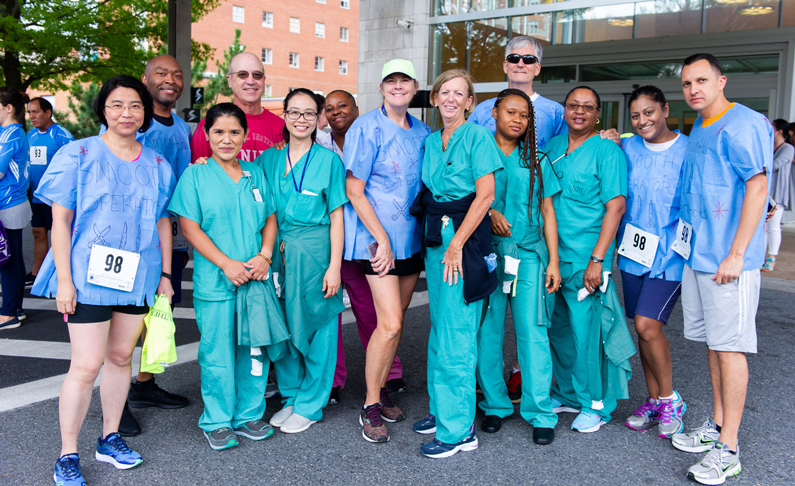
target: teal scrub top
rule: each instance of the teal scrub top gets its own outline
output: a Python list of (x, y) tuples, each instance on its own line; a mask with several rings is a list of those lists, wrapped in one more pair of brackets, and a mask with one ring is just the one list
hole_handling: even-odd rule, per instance
[[(627, 197), (627, 170), (626, 157), (617, 143), (607, 139), (601, 139), (599, 135), (592, 136), (569, 155), (565, 155), (568, 145), (568, 135), (564, 134), (553, 138), (546, 147), (548, 157), (562, 189), (553, 199), (558, 225), (560, 262), (583, 262), (589, 259), (597, 242), (606, 210), (605, 203), (618, 196)], [(607, 254), (613, 251), (614, 240)]]
[[(265, 151), (253, 162), (264, 170), (270, 194), (272, 193), (276, 205), (279, 231), (285, 232), (297, 227), (301, 227), (330, 224), (329, 216), (332, 211), (348, 202), (346, 194), (345, 173), (340, 156), (318, 144), (313, 144), (312, 149), (293, 165), (293, 169), (285, 175), (289, 146), (282, 150), (272, 148)], [(300, 187), (300, 193), (295, 187)]]
[[(498, 150), (504, 169), (495, 173), (496, 183), (494, 209), (502, 213), (511, 225), (512, 238), (521, 248), (530, 249), (542, 238), (541, 229), (543, 223), (539, 225), (540, 218), (538, 200), (540, 185), (539, 180), (543, 180), (544, 198), (560, 193), (561, 189), (559, 182), (546, 158), (542, 159), (540, 163), (541, 175), (535, 173), (536, 179), (533, 185), (533, 194), (530, 198), (530, 170), (522, 167), (520, 157), (521, 147), (517, 147), (507, 158), (502, 151)], [(528, 209), (532, 203), (532, 215), (528, 215)]]
[[(252, 163), (240, 161), (241, 169), (250, 173), (250, 177), (243, 176), (236, 184), (217, 162), (210, 158), (206, 165), (192, 165), (187, 168), (178, 182), (168, 209), (172, 213), (198, 223), (202, 229), (224, 255), (234, 260), (246, 262), (262, 250), (262, 232), (267, 217), (274, 213), (276, 209), (262, 169)], [(222, 270), (196, 251), (193, 277), (195, 297), (203, 300), (216, 301), (234, 298), (236, 287), (225, 275)], [(254, 188), (259, 190), (262, 201), (255, 201)]]
[(475, 180), (502, 168), (499, 151), (493, 136), (487, 128), (472, 123), (466, 122), (455, 130), (448, 143), (446, 151), (442, 150), (441, 130), (434, 132), (425, 139), (422, 169), (422, 181), (431, 192), (437, 202), (448, 202), (458, 200), (476, 192)]

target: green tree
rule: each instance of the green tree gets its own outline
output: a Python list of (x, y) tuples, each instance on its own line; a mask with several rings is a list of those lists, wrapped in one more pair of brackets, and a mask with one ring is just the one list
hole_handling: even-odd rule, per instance
[(94, 100), (97, 98), (101, 87), (100, 83), (93, 82), (84, 86), (82, 83), (75, 83), (70, 86), (69, 91), (71, 95), (68, 104), (69, 107), (68, 112), (56, 112), (54, 117), (58, 123), (68, 130), (74, 135), (75, 139), (80, 139), (99, 134), (100, 125), (93, 109)]
[[(245, 51), (246, 46), (240, 43), (241, 30), (236, 28), (234, 42), (223, 54), (223, 61), (217, 63), (217, 74), (215, 77), (205, 78), (208, 80), (205, 86), (205, 104), (201, 107), (203, 112), (207, 109), (218, 102), (218, 96), (224, 96), (233, 99), (232, 91), (228, 84), (226, 77), (229, 71), (229, 64), (234, 56)], [(206, 71), (206, 61), (202, 66), (200, 73)]]
[[(0, 0), (0, 83), (24, 91), (30, 88), (58, 90), (67, 88), (70, 82), (102, 81), (118, 73), (141, 74), (147, 60), (167, 42), (167, 24), (168, 0)], [(192, 0), (192, 18), (195, 23), (218, 5), (219, 0)], [(194, 59), (208, 59), (212, 51), (208, 45), (192, 42), (192, 55)]]

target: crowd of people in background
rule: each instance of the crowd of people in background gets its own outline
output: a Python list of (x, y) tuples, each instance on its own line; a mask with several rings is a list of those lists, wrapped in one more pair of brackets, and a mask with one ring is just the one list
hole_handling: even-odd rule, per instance
[[(130, 384), (132, 351), (145, 334), (144, 318), (156, 294), (179, 304), (183, 272), (193, 248), (193, 302), (201, 338), (198, 355), (204, 409), (197, 424), (214, 451), (237, 447), (241, 436), (258, 442), (280, 432), (301, 433), (322, 419), (325, 406), (339, 402), (347, 378), (342, 333), (342, 288), (346, 288), (366, 357), (359, 421), (363, 438), (372, 444), (389, 442), (389, 429), (407, 418), (393, 396), (408, 388), (398, 354), (405, 316), (422, 271), (427, 282), (430, 318), (427, 358), (428, 415), (413, 424), (413, 431), (434, 437), (420, 449), (424, 457), (443, 458), (478, 448), (475, 409), (483, 410), (482, 433), (497, 433), (517, 403), (537, 445), (552, 445), (559, 413), (576, 413), (572, 429), (592, 434), (611, 420), (619, 399), (629, 399), (630, 358), (637, 352), (625, 318), (633, 320), (648, 396), (624, 422), (631, 430), (653, 430), (679, 450), (704, 454), (686, 473), (701, 484), (719, 484), (741, 471), (738, 436), (748, 381), (746, 354), (757, 350), (755, 321), (762, 271), (773, 271), (780, 246), (782, 212), (791, 207), (794, 148), (790, 124), (780, 119), (772, 121), (723, 95), (727, 80), (716, 57), (697, 53), (684, 60), (681, 77), (684, 100), (698, 114), (689, 137), (668, 127), (669, 106), (660, 88), (639, 86), (628, 99), (634, 136), (601, 129), (601, 99), (594, 88), (577, 85), (560, 104), (535, 93), (532, 80), (540, 73), (543, 48), (534, 38), (519, 36), (508, 42), (503, 68), (510, 85), (495, 98), (478, 103), (470, 73), (456, 68), (440, 74), (429, 93), (443, 125), (435, 132), (407, 111), (420, 86), (412, 62), (396, 58), (385, 63), (378, 83), (384, 103), (361, 115), (352, 94), (337, 90), (322, 96), (302, 87), (285, 96), (281, 118), (262, 107), (265, 73), (258, 57), (245, 52), (232, 58), (227, 77), (234, 101), (213, 106), (194, 131), (171, 110), (184, 89), (183, 70), (172, 56), (152, 58), (140, 79), (122, 73), (104, 83), (93, 108), (103, 128), (97, 136), (76, 140), (54, 120), (50, 102), (0, 87), (0, 215), (9, 257), (0, 268), (3, 295), (0, 329), (16, 328), (24, 318), (22, 300), (26, 284), (34, 295), (53, 298), (69, 330), (73, 358), (60, 395), (59, 415), (62, 446), (53, 474), (56, 485), (85, 485), (76, 446), (99, 371), (103, 426), (94, 457), (125, 470), (144, 460), (124, 439), (142, 432), (129, 407), (182, 408), (189, 400), (158, 387), (152, 374), (140, 371)], [(707, 343), (714, 408), (701, 427), (684, 432), (685, 400), (673, 386), (672, 351), (664, 330), (681, 296), (686, 339)], [(506, 384), (503, 363), (506, 315), (510, 305), (518, 356)], [(283, 408), (266, 420), (266, 388), (272, 363)], [(21, 232), (30, 222), (34, 239), (34, 267), (26, 274)], [(615, 263), (622, 277), (623, 301), (619, 298), (612, 273)], [(26, 111), (34, 128), (25, 133)]]

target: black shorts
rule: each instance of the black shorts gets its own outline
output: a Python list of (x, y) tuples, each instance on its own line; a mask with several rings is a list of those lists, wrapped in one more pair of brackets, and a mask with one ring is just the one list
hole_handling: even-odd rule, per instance
[(31, 225), (34, 228), (44, 228), (49, 231), (52, 227), (52, 209), (49, 205), (42, 203), (38, 203), (32, 202), (31, 205), (32, 214)]
[(110, 321), (113, 312), (117, 312), (130, 315), (147, 315), (149, 311), (149, 306), (124, 305), (108, 306), (92, 305), (77, 303), (74, 314), (67, 316), (68, 323), (96, 323)]
[[(407, 276), (421, 273), (424, 269), (424, 261), (421, 252), (417, 252), (408, 259), (399, 260), (395, 260), (395, 268), (389, 271), (387, 275), (400, 276)], [(378, 275), (378, 273), (374, 271), (369, 260), (357, 260), (362, 263), (362, 270), (365, 275)]]

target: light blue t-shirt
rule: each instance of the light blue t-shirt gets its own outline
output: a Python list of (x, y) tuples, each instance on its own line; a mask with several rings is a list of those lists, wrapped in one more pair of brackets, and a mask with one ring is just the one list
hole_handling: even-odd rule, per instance
[[(60, 148), (75, 140), (74, 136), (66, 129), (56, 123), (51, 125), (43, 132), (36, 128), (31, 129), (27, 134), (28, 141), (30, 149), (30, 183), (31, 191), (35, 192), (41, 179), (53, 157)], [(44, 203), (34, 196), (31, 202), (38, 203)]]
[[(746, 192), (746, 182), (756, 175), (762, 173), (773, 164), (773, 128), (765, 116), (735, 102), (724, 114), (704, 121), (700, 116), (695, 122), (689, 138), (682, 171), (682, 195), (680, 212), (682, 219), (692, 225), (691, 254), (686, 263), (696, 271), (714, 273), (728, 255), (739, 225), (743, 202)], [(758, 269), (765, 263), (764, 215), (760, 218), (755, 232), (744, 254), (743, 271)]]
[[(568, 128), (563, 118), (564, 110), (562, 106), (558, 103), (543, 97), (535, 93), (535, 99), (531, 98), (536, 117), (537, 140), (538, 150), (544, 150), (549, 140), (555, 136), (568, 132)], [(496, 131), (496, 122), (493, 116), (492, 112), (497, 98), (493, 98), (478, 104), (473, 112), (468, 119), (468, 121), (488, 128), (494, 134)]]
[(0, 133), (0, 171), (4, 176), (0, 181), (0, 209), (6, 209), (23, 203), (27, 198), (27, 192), (29, 184), (29, 147), (27, 137), (21, 124), (16, 123), (7, 126)]
[[(423, 153), (423, 142), (430, 133), (429, 127), (413, 116), (408, 115), (411, 128), (404, 129), (388, 118), (379, 108), (357, 118), (346, 133), (343, 154), (345, 171), (358, 179), (366, 182), (365, 195), (372, 206), (382, 226), (388, 235), (395, 259), (405, 260), (421, 250), (419, 223), (415, 217), (409, 213), (409, 208), (420, 191)], [(347, 260), (369, 260), (371, 257), (366, 247), (376, 241), (362, 222), (351, 204), (347, 203), (344, 208), (345, 234), (345, 246), (343, 257)]]
[(660, 237), (651, 269), (622, 255), (618, 255), (617, 262), (619, 269), (633, 275), (640, 276), (648, 273), (651, 278), (658, 278), (664, 275), (666, 280), (681, 281), (684, 263), (684, 259), (670, 248), (676, 238), (680, 204), (680, 178), (688, 137), (680, 134), (671, 147), (663, 151), (650, 150), (641, 136), (633, 136), (624, 140), (622, 147), (627, 157), (628, 177), (628, 189), (626, 209), (617, 233), (617, 241), (620, 246), (627, 223)]

